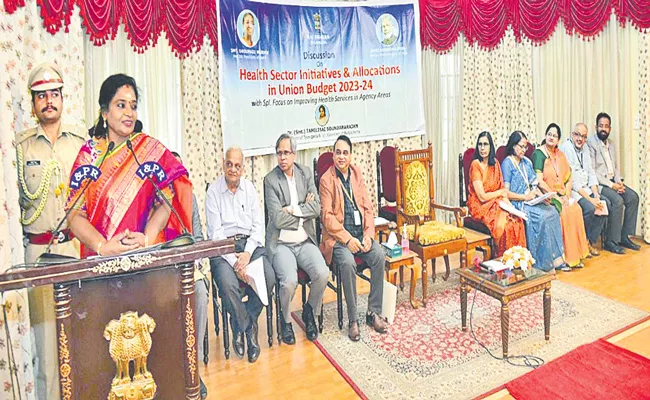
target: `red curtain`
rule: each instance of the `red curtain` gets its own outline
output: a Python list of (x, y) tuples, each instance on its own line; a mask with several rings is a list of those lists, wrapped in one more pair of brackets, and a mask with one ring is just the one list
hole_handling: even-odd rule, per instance
[(525, 37), (537, 44), (545, 43), (551, 35), (561, 19), (569, 34), (576, 33), (584, 37), (594, 36), (600, 33), (609, 20), (612, 10), (616, 13), (619, 23), (624, 26), (628, 20), (638, 29), (644, 31), (650, 27), (650, 0), (420, 0), (422, 46), (443, 52), (452, 48), (462, 31), (468, 43), (475, 43), (486, 48), (494, 48), (500, 41), (509, 25), (518, 41)]
[[(537, 44), (544, 43), (556, 29), (558, 22), (562, 21), (568, 33), (589, 37), (599, 34), (609, 20), (611, 13), (615, 12), (619, 23), (624, 26), (629, 22), (639, 30), (647, 30), (650, 26), (650, 0), (420, 0), (421, 30), (422, 46), (442, 53), (451, 49), (462, 32), (468, 42), (487, 48), (494, 48), (501, 40), (508, 27), (512, 27), (515, 37), (519, 40), (526, 38)], [(115, 37), (119, 26), (123, 24), (135, 50), (141, 52), (155, 44), (163, 31), (173, 49), (180, 58), (200, 48), (206, 35), (216, 51), (217, 45), (217, 21), (215, 0), (37, 0), (46, 30), (53, 34), (63, 27), (67, 30), (74, 5), (80, 6), (82, 21), (88, 34), (97, 46)], [(16, 9), (25, 5), (23, 0), (3, 0), (6, 13), (13, 13)]]

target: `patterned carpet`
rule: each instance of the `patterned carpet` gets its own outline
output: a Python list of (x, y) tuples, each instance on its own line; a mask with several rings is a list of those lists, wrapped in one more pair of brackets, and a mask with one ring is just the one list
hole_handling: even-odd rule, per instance
[[(399, 293), (395, 321), (386, 335), (377, 334), (363, 324), (361, 342), (353, 343), (347, 337), (347, 320), (342, 331), (337, 330), (336, 302), (326, 304), (324, 311), (324, 330), (316, 344), (361, 396), (371, 399), (460, 399), (476, 397), (527, 372), (528, 368), (511, 366), (504, 361), (494, 360), (473, 340), (470, 332), (461, 332), (459, 284), (457, 276), (453, 273), (448, 282), (438, 279), (435, 284), (429, 284), (430, 299), (427, 307), (413, 310), (408, 303), (408, 285)], [(532, 354), (549, 361), (581, 345), (595, 340), (646, 317), (647, 313), (559, 281), (552, 282), (551, 340), (544, 341), (543, 323), (542, 292), (512, 302), (510, 306), (510, 340), (509, 351), (511, 355)], [(476, 335), (496, 355), (501, 355), (500, 302), (478, 292), (473, 314), (473, 324)], [(359, 298), (360, 319), (367, 307), (367, 294)], [(468, 322), (473, 296), (472, 291), (468, 297)], [(419, 286), (416, 293), (421, 293)]]

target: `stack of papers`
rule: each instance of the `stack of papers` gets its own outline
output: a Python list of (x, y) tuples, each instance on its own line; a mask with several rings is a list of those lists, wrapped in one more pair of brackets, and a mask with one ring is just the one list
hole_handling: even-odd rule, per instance
[(523, 212), (517, 209), (510, 203), (502, 200), (503, 201), (499, 201), (499, 206), (504, 210), (511, 214), (521, 218), (522, 219), (526, 221), (528, 220), (528, 219), (527, 215)]
[(524, 204), (531, 206), (533, 206), (539, 204), (543, 202), (547, 199), (551, 198), (557, 193), (553, 192), (549, 192), (545, 194), (528, 201), (525, 201)]

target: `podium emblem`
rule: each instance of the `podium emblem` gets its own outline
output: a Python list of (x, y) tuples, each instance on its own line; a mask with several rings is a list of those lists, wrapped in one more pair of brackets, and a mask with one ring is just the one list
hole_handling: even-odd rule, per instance
[[(116, 374), (112, 381), (108, 400), (149, 400), (155, 397), (157, 387), (152, 375), (147, 369), (147, 360), (152, 344), (151, 334), (156, 326), (155, 320), (146, 314), (139, 316), (137, 311), (128, 311), (120, 314), (119, 320), (112, 320), (105, 326), (104, 337), (109, 343), (109, 353), (116, 365)], [(132, 360), (134, 365), (133, 378), (130, 377), (130, 364)]]

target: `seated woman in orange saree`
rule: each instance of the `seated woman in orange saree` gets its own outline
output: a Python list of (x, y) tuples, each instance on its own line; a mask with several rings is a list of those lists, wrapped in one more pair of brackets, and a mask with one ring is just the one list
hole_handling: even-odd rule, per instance
[(561, 138), (561, 130), (557, 124), (552, 123), (546, 129), (545, 138), (541, 145), (536, 149), (532, 155), (533, 168), (537, 175), (539, 183), (538, 187), (545, 192), (555, 192), (556, 196), (552, 199), (551, 203), (559, 212), (562, 227), (566, 266), (561, 269), (568, 272), (573, 268), (582, 268), (584, 259), (589, 255), (589, 250), (581, 206), (571, 198), (572, 183), (570, 165), (565, 155), (558, 148), (558, 144)]
[[(85, 180), (75, 189), (71, 190), (65, 210), (75, 207), (68, 218), (72, 230), (82, 243), (81, 256), (86, 257), (94, 254), (105, 255), (115, 255), (138, 248), (173, 239), (183, 233), (183, 226), (191, 230), (192, 202), (191, 186), (186, 168), (157, 140), (143, 133), (135, 132), (137, 117), (137, 90), (133, 78), (120, 74), (109, 77), (104, 83), (100, 95), (100, 106), (102, 110), (97, 126), (91, 131), (92, 138), (83, 145), (72, 169), (71, 180), (79, 166), (92, 165), (99, 168), (101, 175), (94, 181)], [(167, 176), (161, 180), (153, 178), (179, 214), (181, 221), (172, 214), (170, 208), (158, 198), (154, 186), (145, 178), (138, 176), (137, 171), (139, 166), (127, 145), (128, 139), (140, 163), (155, 162), (161, 166)], [(111, 141), (113, 145), (112, 151), (108, 151)], [(87, 183), (89, 187), (82, 193)]]
[(488, 132), (482, 132), (478, 138), (474, 157), (469, 173), (471, 181), (467, 203), (469, 211), (472, 217), (482, 222), (488, 227), (497, 246), (497, 256), (501, 255), (508, 249), (514, 246), (526, 246), (525, 228), (523, 220), (502, 209), (499, 205), (500, 201), (509, 202), (499, 163), (496, 159), (494, 145), (491, 136)]

